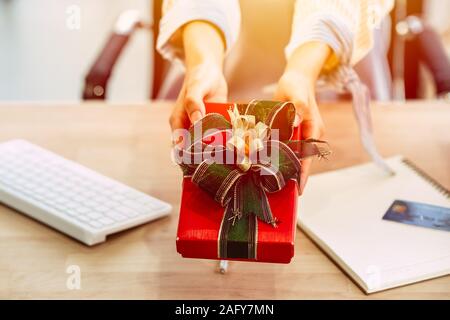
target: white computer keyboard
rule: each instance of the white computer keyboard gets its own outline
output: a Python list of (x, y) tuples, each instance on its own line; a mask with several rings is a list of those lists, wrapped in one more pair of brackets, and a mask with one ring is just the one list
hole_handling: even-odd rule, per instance
[(93, 245), (104, 241), (107, 235), (153, 220), (168, 214), (171, 210), (171, 206), (166, 203), (99, 174), (91, 170), (23, 140), (14, 140), (0, 144), (0, 202), (18, 210), (88, 245)]

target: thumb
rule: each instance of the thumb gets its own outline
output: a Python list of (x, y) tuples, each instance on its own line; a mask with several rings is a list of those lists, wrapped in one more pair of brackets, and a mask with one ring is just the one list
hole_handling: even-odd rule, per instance
[(199, 85), (197, 84), (186, 89), (187, 90), (184, 103), (186, 112), (191, 122), (194, 123), (200, 119), (205, 115), (205, 106), (203, 101), (207, 93), (207, 89), (205, 85)]

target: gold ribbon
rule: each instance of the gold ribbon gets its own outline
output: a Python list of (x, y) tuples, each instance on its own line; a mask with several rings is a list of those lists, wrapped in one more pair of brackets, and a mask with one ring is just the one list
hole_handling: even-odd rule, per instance
[(231, 150), (236, 149), (238, 157), (241, 161), (236, 165), (244, 172), (248, 171), (251, 167), (252, 164), (250, 155), (261, 151), (264, 147), (264, 141), (268, 139), (269, 135), (269, 127), (265, 124), (261, 122), (255, 123), (255, 115), (240, 115), (239, 111), (236, 104), (233, 109), (228, 110), (232, 127), (232, 135), (228, 140), (226, 144), (227, 148)]

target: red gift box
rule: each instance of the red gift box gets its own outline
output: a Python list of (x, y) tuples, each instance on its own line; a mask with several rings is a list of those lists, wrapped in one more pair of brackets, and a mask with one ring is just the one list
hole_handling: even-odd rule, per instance
[[(219, 259), (218, 252), (218, 241), (221, 224), (225, 209), (206, 192), (194, 184), (189, 177), (184, 177), (183, 182), (183, 188), (176, 244), (177, 250), (183, 257), (188, 258)], [(266, 193), (273, 215), (277, 220), (277, 226), (275, 227), (258, 219), (257, 232), (256, 259), (246, 259), (234, 258), (225, 260), (253, 261), (279, 263), (289, 263), (294, 255), (294, 245), (296, 230), (298, 187), (296, 182), (292, 180), (287, 182), (283, 189), (274, 193)], [(205, 103), (207, 113), (219, 113), (229, 119), (227, 111), (232, 104)], [(299, 131), (295, 130), (293, 136), (297, 139)]]

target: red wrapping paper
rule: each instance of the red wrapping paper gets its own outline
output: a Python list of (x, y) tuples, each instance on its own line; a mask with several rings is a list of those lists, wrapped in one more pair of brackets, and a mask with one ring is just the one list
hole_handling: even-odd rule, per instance
[[(176, 243), (177, 252), (186, 258), (218, 259), (218, 240), (220, 225), (225, 209), (206, 192), (194, 185), (189, 178), (184, 178)], [(276, 229), (271, 225), (258, 220), (258, 226), (257, 259), (228, 259), (228, 260), (251, 261), (279, 263), (289, 263), (294, 255), (294, 245), (296, 230), (298, 187), (295, 181), (290, 180), (282, 190), (274, 193), (267, 193), (268, 198), (273, 215), (279, 220)], [(232, 104), (205, 103), (207, 113), (217, 112), (229, 119), (227, 111)], [(299, 139), (300, 133), (295, 129), (293, 139)]]

